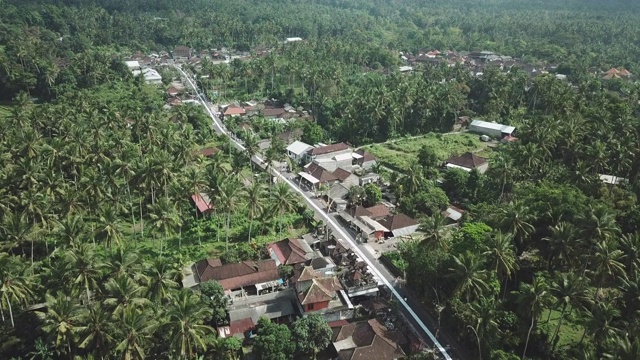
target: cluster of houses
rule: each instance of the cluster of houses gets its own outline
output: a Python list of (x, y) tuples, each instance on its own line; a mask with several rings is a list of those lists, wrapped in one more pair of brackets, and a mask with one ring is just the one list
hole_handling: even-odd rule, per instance
[(256, 117), (260, 117), (280, 123), (285, 123), (299, 119), (303, 119), (308, 120), (312, 119), (311, 115), (307, 111), (300, 108), (295, 108), (287, 103), (283, 104), (274, 99), (265, 99), (260, 101), (254, 100), (245, 102), (241, 104), (222, 104), (218, 106), (218, 113), (223, 119), (228, 118), (239, 118), (243, 129), (252, 130), (252, 120)]
[[(362, 260), (340, 239), (327, 239), (306, 233), (302, 238), (281, 240), (267, 245), (265, 250), (270, 258), (263, 260), (224, 264), (218, 259), (204, 259), (192, 265), (183, 281), (183, 287), (194, 288), (207, 281), (217, 281), (223, 288), (228, 299), (227, 314), (227, 323), (218, 326), (218, 336), (248, 338), (254, 336), (256, 324), (261, 317), (266, 317), (277, 323), (290, 323), (298, 317), (308, 314), (320, 314), (329, 323), (333, 331), (331, 350), (333, 358), (344, 359), (353, 359), (354, 354), (368, 354), (371, 360), (403, 357), (414, 349), (421, 348), (421, 343), (412, 335), (398, 329), (403, 326), (391, 313), (381, 293), (378, 282)], [(282, 278), (279, 269), (284, 266), (293, 267), (293, 275), (290, 279)]]
[[(508, 56), (500, 55), (490, 51), (467, 52), (463, 51), (458, 52), (449, 50), (442, 52), (438, 50), (421, 50), (416, 54), (404, 53), (400, 52), (400, 58), (405, 61), (405, 65), (399, 67), (399, 72), (406, 72), (412, 71), (416, 67), (422, 64), (445, 64), (451, 67), (459, 64), (466, 67), (475, 76), (482, 76), (485, 68), (488, 66), (498, 68), (503, 71), (507, 71), (513, 67), (518, 67), (533, 77), (550, 73), (554, 73), (556, 78), (563, 80), (567, 79), (566, 75), (557, 73), (557, 65), (541, 63), (536, 65), (525, 62), (521, 59)], [(600, 75), (603, 80), (613, 79), (630, 78), (632, 75), (629, 71), (623, 68), (613, 68), (606, 71), (592, 70), (595, 75)]]

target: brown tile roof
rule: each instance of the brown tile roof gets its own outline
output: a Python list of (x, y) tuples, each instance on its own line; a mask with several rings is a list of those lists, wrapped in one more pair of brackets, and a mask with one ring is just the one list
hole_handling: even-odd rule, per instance
[(178, 94), (179, 92), (180, 91), (176, 88), (172, 86), (166, 90), (166, 93), (170, 95), (170, 96), (174, 96)]
[(343, 181), (347, 179), (352, 173), (346, 170), (341, 168), (337, 168), (333, 173), (340, 181)]
[(266, 108), (261, 111), (261, 112), (263, 116), (267, 117), (271, 117), (271, 116), (275, 117), (284, 115), (286, 112), (284, 108)]
[(279, 273), (275, 261), (271, 259), (254, 262), (250, 261), (220, 265), (219, 259), (208, 259), (196, 263), (196, 269), (201, 282), (212, 280), (216, 280), (226, 290), (234, 289), (242, 287), (270, 281), (274, 281), (279, 279)]
[(348, 145), (342, 142), (340, 143), (339, 143), (318, 147), (310, 150), (310, 155), (314, 156), (317, 155), (321, 155), (345, 150), (350, 149)]
[(314, 278), (310, 287), (300, 294), (300, 301), (303, 305), (334, 300), (337, 295), (336, 292), (343, 289), (337, 277), (333, 276), (334, 277), (320, 278)]
[(303, 281), (308, 281), (313, 279), (319, 277), (319, 274), (310, 266), (305, 266), (297, 280), (298, 282)]
[(303, 248), (298, 239), (287, 239), (276, 242), (267, 245), (267, 249), (271, 249), (276, 255), (282, 264), (288, 265), (292, 265), (306, 262), (309, 257), (306, 252)]
[(391, 231), (411, 226), (418, 225), (418, 222), (406, 215), (400, 213), (400, 214), (388, 216), (378, 221), (379, 223)]
[(201, 149), (194, 154), (199, 155), (201, 155), (207, 157), (212, 156), (216, 154), (221, 150), (215, 147), (211, 147), (209, 148)]
[(324, 183), (337, 180), (338, 178), (331, 172), (314, 163), (312, 163), (306, 167), (305, 171), (312, 176), (320, 181), (320, 183)]
[(476, 155), (470, 152), (467, 152), (460, 156), (452, 157), (445, 162), (466, 168), (473, 169), (487, 163), (486, 159)]
[(399, 345), (407, 342), (407, 339), (400, 333), (396, 331), (388, 331), (376, 318), (371, 320), (352, 323), (338, 327), (340, 329), (332, 328), (334, 335), (332, 339), (334, 348), (338, 354), (339, 360), (380, 360), (395, 359), (404, 357), (405, 353)]
[(359, 160), (363, 162), (374, 161), (378, 159), (372, 154), (368, 152), (363, 149), (360, 149), (356, 151), (356, 153), (363, 156), (363, 158)]
[(372, 213), (364, 207), (359, 205), (354, 208), (352, 207), (350, 211), (350, 215), (353, 217), (357, 217), (366, 216), (371, 217), (372, 215)]
[(286, 131), (278, 135), (277, 137), (288, 143), (288, 144), (300, 139), (301, 138), (303, 134), (303, 130), (299, 128), (298, 128), (287, 131)]
[(244, 333), (254, 328), (255, 326), (254, 322), (253, 322), (252, 318), (247, 318), (229, 322), (229, 326), (230, 334), (232, 335)]
[(375, 219), (376, 218), (382, 218), (387, 216), (390, 215), (390, 211), (389, 211), (388, 207), (383, 204), (379, 204), (372, 207), (367, 208), (365, 209), (371, 213), (370, 217)]

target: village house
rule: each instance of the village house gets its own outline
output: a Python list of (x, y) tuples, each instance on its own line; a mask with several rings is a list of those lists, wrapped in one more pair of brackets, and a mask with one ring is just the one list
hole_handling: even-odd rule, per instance
[(233, 106), (228, 106), (225, 110), (223, 114), (226, 117), (235, 117), (245, 115), (246, 113), (245, 109), (241, 107), (231, 105)]
[(157, 85), (162, 84), (162, 78), (160, 74), (154, 69), (150, 68), (144, 68), (140, 70), (133, 70), (132, 73), (134, 77), (136, 77), (142, 74), (142, 75), (144, 79), (147, 84), (155, 84)]
[(389, 209), (386, 205), (382, 204), (377, 204), (377, 205), (370, 207), (366, 208), (366, 209), (369, 213), (369, 217), (375, 220), (380, 220), (390, 215), (391, 215)]
[(190, 59), (192, 55), (192, 49), (186, 46), (179, 46), (174, 49), (173, 54), (173, 58), (177, 60), (178, 59)]
[(379, 223), (383, 226), (389, 230), (385, 233), (385, 237), (398, 237), (403, 236), (410, 235), (416, 232), (420, 225), (418, 222), (406, 215), (399, 213), (401, 214), (390, 215), (380, 220)]
[(369, 173), (365, 173), (367, 174), (361, 176), (359, 180), (359, 186), (363, 186), (370, 183), (378, 183), (380, 180), (380, 175), (376, 173), (371, 172)]
[(360, 179), (357, 175), (342, 168), (337, 168), (333, 173), (338, 179), (343, 186), (348, 189), (354, 186), (359, 184)]
[(321, 167), (314, 163), (310, 163), (305, 167), (303, 172), (297, 173), (301, 177), (299, 181), (303, 181), (309, 186), (316, 189), (321, 185), (333, 186), (332, 185), (339, 180), (332, 172)]
[(209, 213), (212, 212), (213, 208), (210, 197), (205, 193), (201, 192), (202, 193), (195, 194), (191, 196), (192, 199), (197, 209), (197, 210), (200, 215), (204, 215)]
[(307, 151), (313, 148), (312, 146), (303, 142), (297, 140), (292, 143), (286, 147), (287, 156), (299, 164), (303, 160)]
[(368, 152), (363, 149), (359, 149), (352, 154), (353, 160), (354, 158), (353, 164), (358, 165), (367, 170), (369, 170), (376, 165), (377, 160), (375, 156)]
[(310, 246), (304, 241), (297, 239), (285, 239), (280, 241), (271, 243), (266, 246), (267, 251), (272, 259), (275, 260), (277, 266), (284, 265), (291, 265), (302, 264), (315, 257), (314, 253)]
[(515, 127), (496, 123), (479, 120), (473, 120), (469, 126), (469, 131), (480, 134), (489, 136), (494, 138), (501, 139), (506, 136), (511, 135), (515, 132)]
[(167, 95), (171, 96), (169, 97), (174, 97), (178, 95), (181, 92), (178, 89), (173, 86), (170, 86), (166, 91)]
[(349, 189), (340, 183), (334, 183), (331, 187), (323, 197), (326, 202), (327, 202), (329, 210), (335, 209), (335, 211), (344, 211), (348, 205), (347, 196), (348, 198)]
[(281, 285), (281, 281), (276, 263), (274, 259), (255, 261), (245, 261), (237, 263), (222, 264), (220, 259), (205, 259), (194, 264), (194, 270), (195, 279), (197, 284), (208, 281), (213, 280), (217, 281), (231, 298), (255, 295), (260, 295), (262, 292), (271, 290)]
[[(336, 156), (344, 155), (345, 154), (349, 154), (349, 157), (351, 158), (352, 149), (346, 144), (341, 142), (342, 143), (338, 143), (329, 145), (320, 144), (307, 152), (306, 157), (306, 162), (311, 162), (316, 159), (321, 160), (329, 159), (334, 160)], [(351, 159), (350, 158), (349, 167), (350, 168), (351, 163)]]
[(371, 319), (351, 323), (343, 322), (333, 324), (332, 329), (332, 335), (330, 349), (332, 352), (332, 359), (343, 360), (388, 360), (405, 358), (406, 353), (401, 346), (408, 344), (407, 338), (398, 330), (393, 331), (388, 329), (376, 319)]
[(448, 169), (460, 169), (469, 172), (473, 170), (476, 170), (481, 173), (485, 173), (487, 170), (489, 165), (485, 158), (476, 155), (470, 152), (457, 156), (452, 157), (445, 161), (445, 167)]
[(324, 317), (327, 322), (350, 319), (354, 317), (354, 308), (336, 275), (326, 276), (317, 272), (310, 266), (305, 266), (295, 280), (295, 286), (299, 301), (303, 309), (303, 313), (318, 313)]
[(450, 205), (447, 209), (442, 212), (442, 214), (446, 219), (447, 224), (455, 224), (459, 222), (462, 218), (464, 214), (464, 211), (452, 205)]

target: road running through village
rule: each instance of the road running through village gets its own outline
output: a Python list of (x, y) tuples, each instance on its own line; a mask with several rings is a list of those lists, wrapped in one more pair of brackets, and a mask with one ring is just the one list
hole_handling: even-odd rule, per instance
[[(303, 198), (308, 207), (328, 225), (336, 236), (342, 239), (349, 243), (351, 248), (367, 265), (379, 282), (386, 286), (392, 294), (396, 301), (401, 305), (401, 309), (416, 331), (422, 331), (428, 338), (444, 359), (449, 360), (453, 359), (449, 354), (447, 350), (427, 327), (421, 318), (412, 308), (422, 306), (417, 301), (406, 298), (405, 294), (401, 294), (397, 288), (393, 277), (382, 264), (378, 262), (370, 252), (359, 245), (349, 233), (331, 216), (324, 211), (320, 205), (309, 196), (293, 182), (285, 177), (281, 172), (269, 167), (269, 172), (280, 181), (285, 182), (289, 187)], [(194, 80), (178, 65), (172, 66), (179, 71), (192, 89), (200, 102), (212, 119), (215, 130), (220, 134), (225, 135), (230, 138), (232, 144), (240, 151), (246, 151), (241, 141), (228, 131), (214, 112), (210, 109), (204, 96), (200, 93)], [(255, 162), (259, 165), (263, 165), (264, 161), (258, 156), (254, 156), (251, 160)], [(411, 306), (408, 302), (412, 302)]]

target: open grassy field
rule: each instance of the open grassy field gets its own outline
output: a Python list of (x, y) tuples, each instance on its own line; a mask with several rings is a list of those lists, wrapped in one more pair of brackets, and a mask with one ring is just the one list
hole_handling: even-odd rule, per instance
[(450, 157), (455, 155), (459, 155), (469, 151), (474, 152), (480, 152), (480, 156), (487, 156), (490, 150), (484, 142), (480, 141), (478, 134), (462, 133), (445, 135), (430, 133), (423, 136), (393, 140), (383, 143), (368, 145), (363, 147), (377, 157), (383, 165), (395, 168), (403, 169), (408, 168), (412, 161), (417, 160), (417, 155), (420, 149), (425, 145), (433, 149), (440, 160), (445, 160)]
[[(566, 316), (559, 331), (559, 340), (558, 347), (573, 345), (577, 344), (580, 340), (584, 331), (583, 327), (575, 323), (574, 319), (570, 316)], [(551, 310), (551, 316), (549, 322), (546, 322), (549, 315), (549, 310), (545, 310), (541, 315), (539, 321), (539, 328), (546, 333), (550, 338), (554, 335), (561, 313), (555, 310)]]

